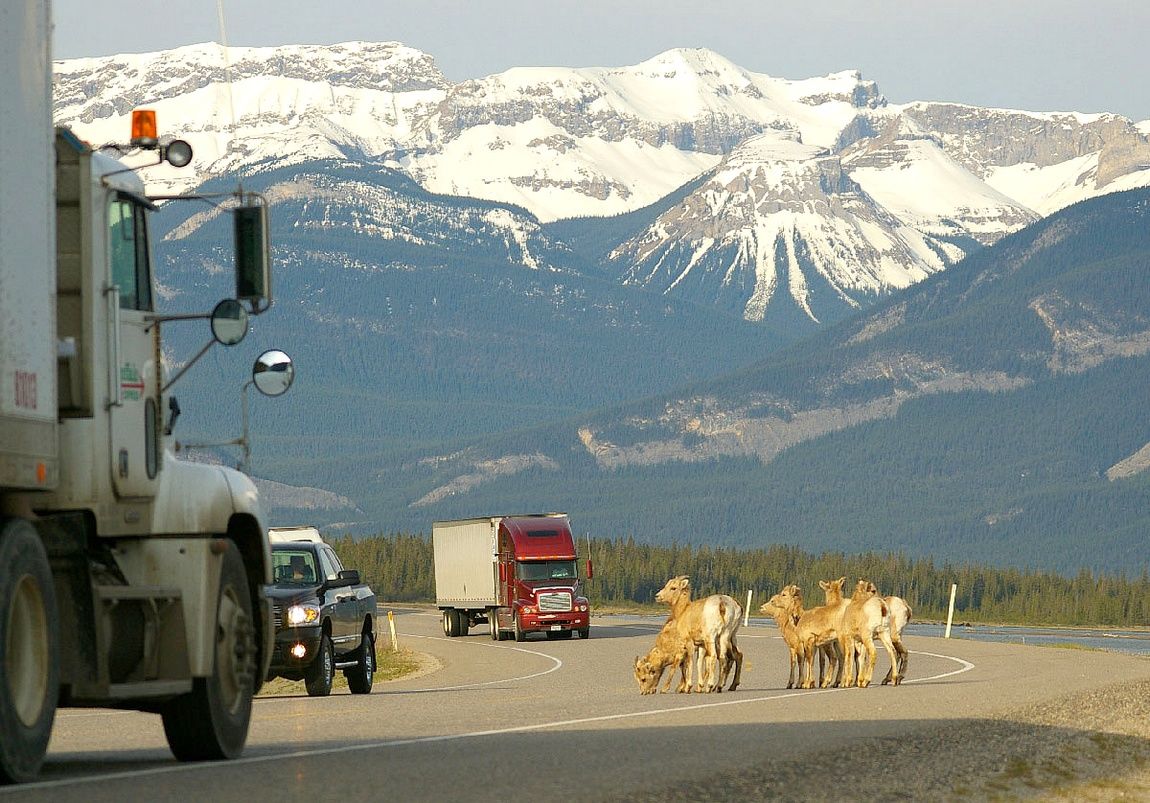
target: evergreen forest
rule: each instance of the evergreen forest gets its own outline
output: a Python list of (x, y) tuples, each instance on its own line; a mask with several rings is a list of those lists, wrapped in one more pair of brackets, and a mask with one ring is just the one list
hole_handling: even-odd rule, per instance
[[(623, 538), (589, 540), (594, 572), (584, 587), (593, 607), (655, 606), (654, 595), (670, 577), (688, 574), (697, 594), (728, 593), (745, 602), (747, 590), (754, 591), (752, 614), (757, 616), (759, 605), (788, 582), (801, 586), (808, 607), (823, 603), (818, 581), (846, 576), (849, 586), (861, 577), (873, 581), (883, 595), (901, 595), (912, 606), (915, 621), (946, 619), (951, 584), (957, 585), (955, 622), (1041, 625), (1131, 627), (1150, 626), (1150, 573), (1145, 567), (1137, 577), (1097, 573), (1083, 569), (1072, 577), (1050, 572), (969, 564), (937, 563), (931, 559), (910, 559), (900, 554), (824, 552), (816, 555), (792, 546), (775, 545), (752, 550), (685, 545), (654, 545)], [(435, 602), (433, 552), (429, 535), (396, 533), (354, 538), (347, 536), (328, 538), (347, 568), (357, 568), (380, 600), (395, 602)]]

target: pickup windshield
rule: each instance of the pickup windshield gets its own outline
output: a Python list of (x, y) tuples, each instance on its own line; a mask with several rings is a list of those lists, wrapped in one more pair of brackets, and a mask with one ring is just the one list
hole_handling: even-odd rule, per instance
[(575, 560), (560, 560), (558, 561), (538, 561), (517, 563), (517, 574), (519, 579), (529, 581), (542, 581), (558, 579), (573, 579), (577, 577)]
[(287, 583), (314, 584), (318, 575), (314, 556), (310, 551), (302, 550), (281, 550), (277, 549), (272, 551), (273, 571), (274, 583)]

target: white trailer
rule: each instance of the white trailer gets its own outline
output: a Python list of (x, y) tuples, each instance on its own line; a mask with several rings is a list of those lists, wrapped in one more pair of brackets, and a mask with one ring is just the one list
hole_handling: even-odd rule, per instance
[(436, 596), (436, 605), (441, 609), (484, 610), (499, 604), (498, 589), (498, 530), (501, 517), (486, 517), (463, 520), (433, 522), (433, 546)]
[[(0, 3), (0, 741), (0, 783), (34, 779), (43, 761), (57, 706), (107, 706), (159, 713), (173, 754), (184, 761), (237, 756), (246, 741), (253, 695), (266, 672), (272, 641), (271, 611), (262, 586), (270, 581), (269, 545), (255, 487), (247, 477), (229, 469), (175, 460), (167, 444), (175, 415), (162, 362), (162, 328), (195, 315), (164, 316), (157, 311), (146, 223), (154, 207), (137, 175), (51, 123), (50, 11), (47, 0)], [(229, 345), (246, 333), (248, 312), (261, 313), (269, 304), (265, 206), (241, 200), (236, 211), (237, 286), (251, 289), (242, 299), (222, 302), (211, 317), (214, 337)], [(143, 117), (131, 143), (178, 167), (191, 159), (185, 143), (162, 144)], [(252, 377), (260, 389), (287, 390), (291, 361)]]

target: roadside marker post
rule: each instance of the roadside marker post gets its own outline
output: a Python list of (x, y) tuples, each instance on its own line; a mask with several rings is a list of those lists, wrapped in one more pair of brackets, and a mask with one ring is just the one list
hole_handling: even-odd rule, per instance
[(744, 620), (743, 625), (744, 627), (748, 626), (750, 612), (753, 594), (753, 590), (749, 589), (747, 593), (747, 601), (744, 613)]
[(951, 630), (956, 596), (957, 584), (952, 583), (950, 594), (947, 622), (945, 630), (945, 638), (949, 639), (951, 636)]
[(387, 614), (392, 644), (393, 652), (399, 652), (399, 647), (395, 624), (393, 611), (389, 610)]

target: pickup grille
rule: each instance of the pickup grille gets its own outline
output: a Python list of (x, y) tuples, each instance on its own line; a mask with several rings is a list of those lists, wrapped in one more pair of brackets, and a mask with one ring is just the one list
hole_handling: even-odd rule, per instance
[(566, 612), (572, 610), (572, 597), (571, 592), (542, 592), (538, 594), (538, 608), (540, 612), (554, 612), (561, 611)]

